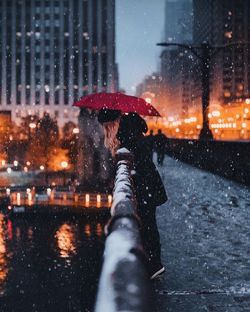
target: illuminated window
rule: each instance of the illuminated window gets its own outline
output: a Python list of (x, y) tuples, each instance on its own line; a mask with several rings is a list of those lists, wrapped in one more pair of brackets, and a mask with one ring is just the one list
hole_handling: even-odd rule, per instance
[(228, 91), (225, 91), (224, 93), (224, 97), (229, 98), (231, 95), (232, 94)]
[(244, 89), (244, 85), (240, 83), (238, 85), (237, 83), (237, 88), (240, 92), (241, 91)]

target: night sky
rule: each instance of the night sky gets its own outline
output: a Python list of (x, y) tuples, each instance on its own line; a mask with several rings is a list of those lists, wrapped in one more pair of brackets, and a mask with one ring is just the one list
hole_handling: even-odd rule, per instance
[(143, 79), (145, 75), (150, 74), (154, 71), (156, 71), (159, 65), (159, 56), (161, 48), (156, 46), (157, 42), (162, 41), (163, 37), (164, 14), (165, 0), (116, 0), (116, 39), (117, 47), (116, 51), (117, 55), (117, 60), (119, 68), (120, 88), (125, 89), (128, 94), (134, 94), (135, 88)]

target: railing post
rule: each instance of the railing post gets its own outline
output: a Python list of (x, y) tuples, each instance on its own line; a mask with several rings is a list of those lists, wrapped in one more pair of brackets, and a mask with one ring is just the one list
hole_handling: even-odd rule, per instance
[(139, 227), (140, 221), (136, 213), (136, 203), (131, 175), (133, 160), (132, 154), (126, 149), (122, 148), (117, 151), (117, 169), (113, 194), (113, 201), (111, 209), (111, 218), (106, 228), (107, 235), (104, 253), (104, 261), (99, 284), (95, 310), (95, 312), (116, 312), (120, 311), (135, 312), (149, 312), (153, 311), (151, 303), (151, 290), (149, 278), (146, 268), (146, 262), (141, 242)]

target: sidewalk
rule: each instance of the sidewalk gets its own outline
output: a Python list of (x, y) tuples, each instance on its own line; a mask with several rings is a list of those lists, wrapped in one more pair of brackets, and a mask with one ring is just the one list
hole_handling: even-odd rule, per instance
[(164, 277), (154, 283), (156, 292), (158, 312), (180, 311), (185, 312), (199, 312), (203, 311), (232, 312), (250, 311), (250, 190), (244, 186), (174, 160), (167, 157), (163, 168), (159, 168), (168, 192), (169, 198), (168, 203), (158, 208), (157, 218), (162, 242), (162, 253), (163, 261), (167, 268), (167, 272)]

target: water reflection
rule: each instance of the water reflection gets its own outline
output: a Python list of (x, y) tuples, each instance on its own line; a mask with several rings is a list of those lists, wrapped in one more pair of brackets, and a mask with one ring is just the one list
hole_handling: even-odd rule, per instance
[(84, 234), (85, 232), (86, 236), (90, 237), (91, 235), (91, 228), (90, 224), (86, 224), (84, 230)]
[(28, 228), (27, 235), (30, 240), (32, 240), (33, 236), (33, 230), (31, 226)]
[(6, 232), (4, 218), (3, 214), (0, 214), (0, 295), (4, 294), (4, 290), (5, 288), (4, 286), (5, 282), (8, 272), (7, 260), (6, 249)]
[(59, 249), (60, 257), (65, 258), (67, 258), (76, 254), (76, 230), (73, 226), (66, 223), (62, 225), (61, 225), (59, 229), (57, 231), (55, 235), (55, 236), (57, 240), (57, 245)]
[(103, 234), (103, 228), (101, 224), (99, 222), (96, 226), (96, 232), (97, 236), (101, 237)]
[(20, 241), (21, 237), (21, 231), (20, 227), (16, 227), (15, 233), (15, 237), (17, 241)]
[(25, 218), (16, 218), (11, 221), (0, 214), (0, 312), (19, 311), (39, 312), (70, 311), (92, 311), (94, 303), (99, 275), (101, 268), (104, 243), (103, 225), (108, 221), (97, 216), (91, 219), (59, 217)]
[(10, 220), (8, 220), (7, 223), (8, 239), (11, 240), (13, 239), (13, 230), (12, 221)]

